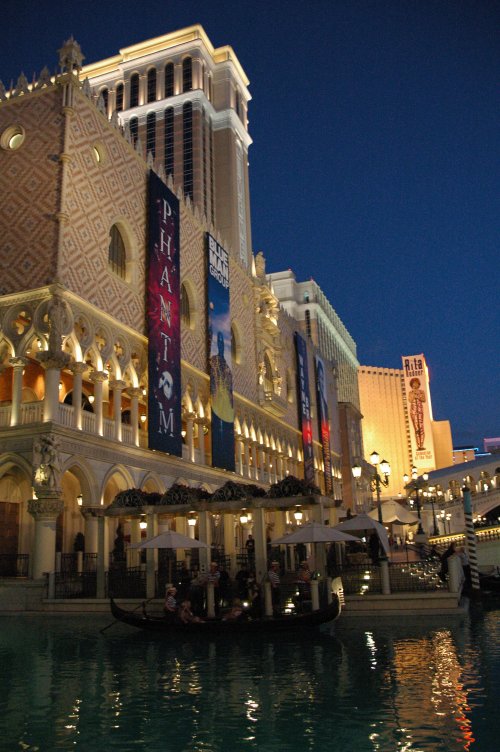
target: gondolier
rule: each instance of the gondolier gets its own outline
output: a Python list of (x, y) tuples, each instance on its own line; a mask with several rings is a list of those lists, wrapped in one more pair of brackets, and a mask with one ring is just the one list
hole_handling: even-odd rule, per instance
[(271, 586), (271, 595), (272, 599), (273, 613), (276, 614), (280, 612), (281, 596), (279, 566), (279, 561), (273, 561), (267, 574), (268, 580)]

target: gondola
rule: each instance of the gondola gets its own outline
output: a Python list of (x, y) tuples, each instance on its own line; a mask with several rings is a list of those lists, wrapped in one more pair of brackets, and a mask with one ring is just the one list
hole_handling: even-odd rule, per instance
[(143, 630), (169, 635), (182, 634), (216, 634), (266, 632), (281, 632), (314, 627), (334, 621), (340, 614), (340, 604), (337, 595), (333, 594), (332, 603), (323, 609), (301, 614), (287, 614), (282, 616), (232, 620), (216, 619), (208, 619), (202, 622), (194, 622), (187, 624), (168, 621), (161, 616), (148, 615), (145, 611), (129, 611), (122, 609), (111, 597), (110, 601), (111, 611), (115, 620)]

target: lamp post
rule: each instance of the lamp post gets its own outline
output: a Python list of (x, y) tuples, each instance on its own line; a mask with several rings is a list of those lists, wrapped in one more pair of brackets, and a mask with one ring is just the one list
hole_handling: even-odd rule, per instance
[(415, 466), (412, 469), (411, 474), (412, 480), (410, 481), (409, 477), (406, 473), (403, 477), (405, 488), (415, 491), (415, 497), (418, 519), (418, 527), (417, 534), (423, 534), (423, 529), (422, 525), (421, 512), (420, 493), (421, 489), (425, 488), (428, 480), (428, 474), (424, 473), (421, 480), (418, 479), (418, 472)]
[[(370, 456), (370, 461), (374, 468), (374, 472), (370, 480), (371, 489), (376, 492), (377, 501), (378, 519), (379, 523), (383, 524), (383, 520), (380, 495), (381, 495), (381, 486), (387, 487), (389, 483), (390, 468), (390, 464), (385, 460), (380, 461), (380, 457), (377, 452), (373, 452)], [(353, 465), (352, 470), (354, 478), (359, 479), (362, 473), (362, 469), (360, 465)]]
[(427, 494), (431, 504), (433, 519), (433, 535), (438, 537), (439, 533), (435, 510), (435, 498), (434, 494), (435, 488), (431, 487), (428, 492), (424, 492), (424, 496)]

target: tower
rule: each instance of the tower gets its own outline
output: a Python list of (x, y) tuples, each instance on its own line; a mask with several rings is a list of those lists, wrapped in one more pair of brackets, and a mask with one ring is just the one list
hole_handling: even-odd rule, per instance
[(247, 78), (232, 48), (228, 45), (215, 49), (201, 26), (196, 25), (119, 50), (116, 56), (85, 66), (81, 76), (88, 79), (94, 96), (109, 118), (117, 117), (124, 128), (129, 129), (138, 150), (146, 156), (151, 154), (155, 163), (162, 165), (167, 176), (172, 175), (175, 188), (182, 190), (220, 235), (228, 249), (247, 269), (250, 265), (251, 241), (248, 166), (248, 151), (251, 141), (248, 131), (247, 110), (250, 97)]

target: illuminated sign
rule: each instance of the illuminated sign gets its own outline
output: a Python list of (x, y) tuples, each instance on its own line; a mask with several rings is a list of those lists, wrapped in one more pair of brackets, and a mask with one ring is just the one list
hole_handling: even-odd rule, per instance
[(299, 333), (295, 331), (295, 340), (297, 363), (297, 369), (299, 421), (301, 426), (303, 447), (304, 467), (304, 478), (306, 482), (314, 483), (314, 462), (310, 399), (308, 370), (307, 351), (306, 343)]
[(432, 431), (432, 412), (428, 371), (424, 355), (420, 354), (412, 356), (406, 356), (402, 358), (404, 382), (410, 426), (410, 430), (413, 465), (419, 470), (433, 469), (435, 465), (435, 456)]

